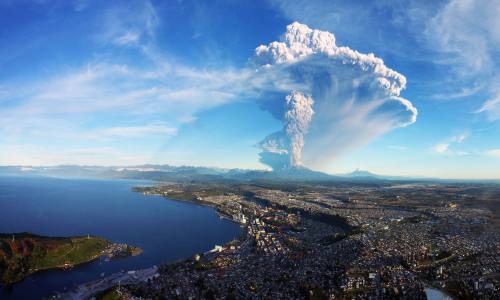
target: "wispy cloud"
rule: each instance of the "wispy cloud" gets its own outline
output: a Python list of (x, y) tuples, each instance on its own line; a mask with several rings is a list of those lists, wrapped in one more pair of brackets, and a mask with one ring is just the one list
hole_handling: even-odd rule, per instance
[(460, 93), (451, 94), (447, 97), (466, 96), (482, 91), (491, 98), (485, 101), (477, 111), (488, 115), (491, 121), (500, 119), (500, 92), (498, 88), (499, 77), (497, 75), (500, 70), (500, 63), (498, 52), (500, 45), (500, 21), (498, 17), (500, 10), (500, 1), (450, 0), (428, 23), (426, 33), (431, 42), (441, 51), (447, 54), (449, 64), (455, 72), (455, 78), (472, 87), (465, 89)]
[(85, 10), (89, 5), (91, 0), (75, 0), (73, 1), (74, 9), (75, 11), (79, 12)]
[(151, 136), (161, 136), (162, 138), (166, 138), (174, 136), (177, 134), (177, 128), (167, 126), (163, 124), (150, 124), (152, 125), (139, 126), (135, 126), (113, 127), (105, 128), (83, 132), (78, 135), (78, 138), (92, 139), (99, 140), (104, 140), (116, 138), (125, 138), (129, 139), (134, 138), (141, 138)]
[(22, 86), (14, 86), (4, 89), (3, 98), (11, 99), (19, 96), (14, 93), (7, 95), (8, 91), (24, 90), (24, 94), (17, 105), (0, 111), (0, 123), (5, 123), (9, 120), (16, 123), (23, 119), (42, 117), (52, 118), (56, 116), (65, 117), (69, 114), (76, 115), (83, 115), (91, 113), (108, 112), (121, 113), (132, 116), (165, 114), (175, 122), (184, 121), (198, 112), (218, 106), (234, 100), (244, 89), (240, 90), (244, 83), (244, 78), (232, 71), (225, 70), (208, 72), (192, 70), (184, 66), (170, 65), (168, 70), (156, 69), (135, 69), (125, 65), (97, 63), (87, 65), (82, 69), (69, 72)]
[(442, 93), (437, 93), (433, 94), (430, 98), (440, 100), (446, 100), (463, 98), (472, 96), (484, 90), (485, 86), (483, 85), (474, 85), (476, 86), (462, 88), (459, 90), (454, 92)]
[(431, 151), (435, 153), (440, 154), (462, 156), (470, 154), (466, 151), (460, 150), (455, 150), (451, 148), (454, 147), (458, 144), (462, 144), (469, 136), (468, 132), (460, 135), (453, 136), (449, 138), (442, 142), (438, 143), (432, 147), (431, 146)]
[(500, 90), (499, 92), (495, 94), (492, 98), (488, 99), (482, 106), (481, 108), (476, 111), (476, 113), (486, 113), (489, 119), (493, 121), (500, 120)]
[(427, 30), (427, 34), (439, 45), (442, 51), (446, 51), (452, 55), (451, 57), (456, 59), (455, 65), (464, 76), (468, 76), (472, 73), (489, 73), (498, 67), (495, 63), (495, 59), (494, 54), (500, 45), (500, 24), (497, 16), (500, 9), (500, 3), (497, 1), (490, 1), (486, 2), (467, 0), (451, 0), (430, 20)]
[[(177, 63), (175, 59), (168, 58), (158, 50), (155, 38), (157, 29), (161, 22), (156, 10), (150, 1), (137, 1), (118, 6), (112, 5), (98, 14), (99, 31), (92, 34), (97, 47), (105, 46), (112, 52), (121, 47), (131, 47), (130, 51), (136, 51), (133, 55), (141, 63), (97, 53), (95, 58), (79, 67), (51, 66), (52, 74), (22, 82), (2, 82), (0, 86), (0, 101), (10, 103), (0, 108), (0, 142), (5, 153), (16, 152), (18, 156), (7, 159), (12, 162), (38, 163), (61, 160), (56, 163), (85, 161), (80, 153), (71, 153), (63, 149), (50, 149), (46, 146), (32, 147), (21, 142), (50, 139), (66, 145), (83, 144), (107, 145), (102, 153), (95, 155), (104, 163), (105, 151), (112, 153), (117, 141), (123, 142), (132, 139), (149, 139), (161, 143), (176, 135), (181, 126), (187, 126), (195, 121), (199, 113), (233, 101), (238, 101), (245, 90), (250, 91), (248, 79), (253, 70), (223, 69), (201, 69)], [(121, 156), (124, 160), (133, 161), (124, 156), (133, 150), (121, 149), (119, 155), (113, 156), (112, 161)], [(84, 9), (88, 1), (76, 1), (74, 9)], [(142, 163), (148, 160), (142, 156)], [(6, 157), (2, 163), (7, 163)]]
[(500, 149), (491, 149), (487, 151), (486, 150), (486, 154), (489, 156), (496, 157), (496, 158), (500, 158)]
[(104, 12), (102, 31), (97, 36), (99, 41), (104, 44), (111, 43), (118, 45), (139, 45), (139, 42), (145, 43), (150, 42), (155, 38), (156, 29), (160, 23), (160, 19), (153, 4), (148, 0), (144, 1), (139, 1), (135, 4), (117, 5), (110, 8)]
[(439, 153), (444, 153), (448, 152), (450, 144), (451, 143), (440, 143), (433, 146), (433, 148), (434, 152)]
[(149, 161), (154, 154), (144, 151), (140, 154), (134, 154), (122, 149), (122, 150), (112, 147), (78, 147), (66, 149), (59, 149), (29, 143), (27, 144), (13, 144), (3, 145), (0, 149), (0, 165), (32, 165), (36, 166), (41, 165), (79, 164), (82, 165), (139, 165)]
[(140, 36), (140, 35), (138, 32), (134, 31), (128, 31), (123, 34), (124, 35), (119, 36), (114, 39), (114, 42), (119, 45), (130, 45), (137, 44), (139, 40)]

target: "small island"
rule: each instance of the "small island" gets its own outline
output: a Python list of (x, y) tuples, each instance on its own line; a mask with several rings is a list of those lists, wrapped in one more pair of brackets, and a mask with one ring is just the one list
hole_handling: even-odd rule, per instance
[(12, 234), (0, 234), (0, 284), (9, 285), (19, 281), (39, 271), (51, 269), (68, 269), (74, 266), (95, 260), (100, 257), (104, 257), (108, 260), (123, 257), (139, 255), (142, 251), (142, 249), (124, 244), (118, 244), (112, 243), (101, 237), (89, 236), (65, 237), (50, 237), (37, 235), (29, 233), (16, 233)]

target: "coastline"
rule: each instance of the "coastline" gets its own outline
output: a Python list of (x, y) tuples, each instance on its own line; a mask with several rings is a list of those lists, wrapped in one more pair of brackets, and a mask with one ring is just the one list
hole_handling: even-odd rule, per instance
[[(129, 284), (119, 287), (118, 292), (139, 297), (195, 298), (200, 295), (230, 295), (242, 297), (262, 297), (279, 287), (280, 295), (283, 299), (298, 298), (309, 295), (342, 297), (346, 295), (396, 297), (403, 295), (417, 299), (425, 298), (427, 294), (454, 299), (448, 292), (430, 284), (417, 266), (423, 262), (447, 251), (443, 250), (427, 253), (428, 246), (412, 248), (412, 256), (401, 256), (407, 250), (407, 233), (419, 230), (427, 232), (435, 223), (422, 221), (420, 210), (399, 209), (393, 206), (390, 210), (383, 204), (374, 203), (363, 194), (357, 199), (337, 199), (342, 190), (329, 194), (320, 193), (315, 189), (266, 186), (189, 183), (160, 183), (151, 187), (133, 188), (134, 192), (139, 192), (145, 195), (157, 195), (169, 201), (189, 202), (195, 205), (213, 207), (220, 219), (227, 219), (243, 227), (240, 238), (224, 244), (206, 252), (160, 265), (152, 281), (131, 280)], [(117, 286), (110, 285), (108, 280), (103, 279), (102, 289), (110, 289), (105, 293), (117, 293)], [(445, 219), (450, 211), (446, 208), (430, 206)], [(431, 238), (424, 234), (416, 245), (428, 245)], [(433, 273), (436, 264), (425, 265)], [(383, 199), (385, 190), (381, 190), (379, 197)], [(449, 262), (448, 257), (436, 262)], [(327, 273), (329, 282), (322, 281)], [(454, 251), (450, 257), (458, 257)], [(334, 262), (329, 257), (337, 257)]]
[[(69, 291), (64, 293), (56, 293), (48, 299), (66, 299), (71, 300), (82, 299), (86, 299), (91, 297), (98, 293), (103, 292), (118, 285), (130, 284), (140, 282), (138, 281), (147, 282), (149, 278), (150, 280), (159, 276), (159, 267), (155, 265), (148, 268), (124, 271), (111, 274), (102, 278), (90, 282), (86, 282), (78, 285)], [(162, 195), (156, 195), (170, 201), (186, 202), (201, 206), (209, 207), (213, 209), (221, 219), (226, 219), (231, 222), (242, 227), (242, 224), (236, 221), (229, 215), (218, 209), (217, 205), (208, 201), (202, 201), (194, 199), (175, 198)], [(188, 256), (177, 260), (161, 264), (161, 266), (172, 266), (192, 262), (192, 257)], [(207, 256), (214, 253), (216, 248), (209, 250), (199, 254)], [(235, 240), (225, 243), (222, 247), (226, 247)], [(131, 192), (139, 192), (133, 189), (138, 187), (133, 187)], [(140, 192), (144, 195), (154, 195), (156, 194), (147, 194)], [(248, 231), (246, 229), (244, 234), (248, 235)], [(150, 188), (150, 186), (140, 188)]]
[[(3, 232), (30, 232), (53, 237), (86, 236), (88, 232), (105, 237), (110, 241), (124, 242), (139, 246), (144, 249), (144, 254), (134, 258), (122, 259), (108, 263), (96, 256), (70, 270), (64, 271), (64, 260), (52, 268), (41, 268), (21, 282), (16, 282), (13, 286), (0, 288), (0, 299), (37, 299), (50, 296), (56, 292), (64, 292), (81, 283), (88, 282), (125, 270), (137, 270), (165, 262), (174, 262), (187, 257), (213, 248), (215, 244), (222, 244), (240, 236), (241, 228), (234, 223), (221, 220), (217, 212), (196, 202), (190, 203), (176, 199), (167, 200), (159, 197), (145, 197), (130, 190), (134, 186), (152, 186), (149, 182), (130, 180), (62, 180), (51, 178), (42, 178), (34, 180), (27, 178), (23, 180), (15, 179), (1, 183), (6, 187), (0, 198), (7, 204), (13, 204), (5, 212), (9, 214), (0, 221)], [(195, 219), (199, 220), (180, 234), (175, 226)], [(16, 221), (14, 215), (24, 217)], [(15, 200), (19, 196), (21, 201), (11, 202)], [(80, 217), (81, 212), (89, 213)]]
[(53, 270), (66, 270), (78, 267), (95, 261), (100, 258), (104, 257), (109, 260), (125, 257), (140, 255), (143, 249), (123, 244), (113, 243), (101, 237), (89, 236), (52, 237), (48, 236), (43, 236), (30, 233), (10, 233), (8, 234), (0, 234), (0, 250), (4, 251), (2, 258), (5, 268), (0, 269), (1, 287), (7, 287), (16, 284), (37, 273)]

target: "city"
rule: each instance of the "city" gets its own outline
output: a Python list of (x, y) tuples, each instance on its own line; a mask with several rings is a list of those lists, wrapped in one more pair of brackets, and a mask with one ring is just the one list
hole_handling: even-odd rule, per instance
[(333, 299), (500, 300), (500, 0), (194, 0), (0, 0), (0, 300), (132, 300)]
[[(122, 285), (118, 290), (129, 298), (228, 299), (341, 299), (347, 297), (355, 299), (378, 299), (397, 298), (426, 299), (425, 288), (439, 289), (456, 298), (495, 299), (499, 291), (499, 260), (500, 240), (497, 196), (500, 191), (499, 185), (480, 185), (434, 184), (430, 183), (342, 186), (306, 184), (202, 184), (172, 184), (135, 188), (138, 192), (194, 202), (215, 207), (221, 216), (240, 223), (243, 231), (240, 237), (227, 244), (183, 261), (159, 266), (157, 276), (153, 279)], [(485, 198), (481, 194), (493, 195), (491, 199)], [(479, 203), (490, 203), (490, 208)]]

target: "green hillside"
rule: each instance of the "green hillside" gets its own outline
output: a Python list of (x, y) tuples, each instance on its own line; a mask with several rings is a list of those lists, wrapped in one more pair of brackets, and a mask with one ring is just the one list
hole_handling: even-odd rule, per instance
[(58, 237), (45, 237), (27, 233), (21, 233), (19, 234), (0, 234), (0, 283), (5, 284), (11, 284), (24, 278), (38, 271), (56, 268), (68, 268), (80, 264), (91, 261), (99, 257), (101, 253), (109, 244), (107, 240), (97, 237), (70, 237), (66, 238)]

